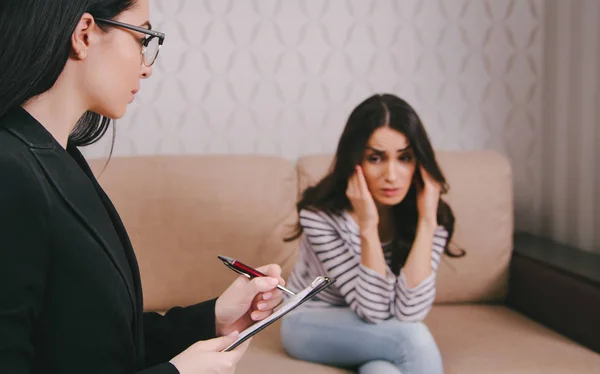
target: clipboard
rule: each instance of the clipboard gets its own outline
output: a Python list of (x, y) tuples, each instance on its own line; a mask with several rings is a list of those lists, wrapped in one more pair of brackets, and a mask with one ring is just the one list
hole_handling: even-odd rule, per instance
[(235, 342), (223, 350), (224, 353), (232, 350), (276, 321), (302, 304), (333, 284), (336, 280), (332, 278), (320, 276), (315, 278), (310, 286), (292, 296), (286, 301), (282, 303), (274, 309), (271, 315), (260, 321), (258, 321), (241, 332)]

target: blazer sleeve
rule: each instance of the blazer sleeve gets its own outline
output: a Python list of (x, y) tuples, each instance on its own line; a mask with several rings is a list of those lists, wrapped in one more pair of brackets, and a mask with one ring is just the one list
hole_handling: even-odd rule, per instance
[(35, 175), (23, 159), (4, 154), (0, 156), (0, 373), (24, 374), (31, 372), (35, 351), (32, 341), (35, 323), (41, 312), (46, 278), (48, 255), (46, 218), (48, 213), (48, 201)]
[(144, 312), (144, 333), (146, 365), (151, 366), (168, 361), (196, 342), (216, 337), (215, 314), (215, 308), (216, 298), (188, 307), (176, 307), (171, 309), (164, 315), (152, 312)]
[(176, 367), (170, 363), (168, 362), (162, 364), (145, 369), (136, 372), (136, 374), (180, 374)]

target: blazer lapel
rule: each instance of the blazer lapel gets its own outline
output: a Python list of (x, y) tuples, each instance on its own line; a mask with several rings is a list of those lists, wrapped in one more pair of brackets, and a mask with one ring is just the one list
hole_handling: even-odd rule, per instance
[(128, 262), (128, 267), (133, 277), (133, 284), (140, 306), (142, 301), (142, 295), (139, 268), (133, 247), (126, 229), (117, 211), (112, 202), (100, 185), (81, 152), (75, 146), (69, 145), (67, 149), (68, 152), (82, 169), (92, 183), (112, 222), (112, 224), (118, 236)]
[[(137, 311), (134, 316), (135, 334), (134, 338), (139, 349), (143, 349), (143, 346), (139, 343), (143, 341), (142, 330), (140, 326), (143, 310), (143, 297), (140, 274), (138, 265), (134, 250), (124, 225), (111, 200), (99, 184), (83, 155), (75, 146), (69, 145), (67, 151), (88, 177), (95, 189), (105, 209), (109, 216), (115, 231), (120, 241), (123, 251), (119, 252), (125, 255), (128, 264), (129, 274), (133, 276), (127, 279), (132, 279), (135, 296), (135, 302), (137, 306)], [(143, 357), (142, 352), (138, 352), (138, 357)]]
[(132, 279), (127, 260), (107, 212), (100, 200), (92, 183), (66, 151), (62, 150), (41, 150), (35, 149), (33, 152), (57, 190), (75, 213), (102, 246), (104, 250), (119, 272), (126, 286), (132, 302), (135, 307), (135, 300)]
[(4, 118), (2, 125), (30, 146), (31, 151), (38, 161), (52, 184), (70, 208), (99, 243), (118, 271), (125, 285), (134, 309), (137, 310), (133, 280), (128, 261), (111, 220), (92, 182), (75, 160), (55, 140), (49, 132), (23, 109), (19, 108), (8, 115), (9, 119)]

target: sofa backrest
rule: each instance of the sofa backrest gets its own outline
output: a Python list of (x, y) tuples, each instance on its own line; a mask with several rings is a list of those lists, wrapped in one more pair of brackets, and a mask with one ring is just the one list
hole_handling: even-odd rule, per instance
[[(511, 168), (506, 159), (498, 154), (490, 151), (445, 151), (437, 153), (436, 157), (450, 187), (449, 193), (442, 197), (453, 209), (456, 221), (455, 230), (450, 249), (456, 251), (456, 247), (463, 248), (467, 253), (465, 257), (453, 259), (444, 255), (438, 273), (436, 303), (502, 301), (505, 296), (507, 288), (508, 266), (512, 250), (513, 220), (513, 189)], [(317, 182), (329, 171), (333, 160), (333, 155), (313, 155), (304, 157), (298, 160), (299, 192)]]
[(284, 243), (282, 238), (288, 234), (297, 220), (294, 206), (297, 194), (297, 178), (294, 164), (284, 159), (266, 156), (232, 156), (173, 156), (112, 158), (103, 173), (99, 174), (105, 164), (105, 160), (92, 160), (90, 163), (101, 184), (115, 205), (130, 235), (139, 263), (143, 286), (146, 310), (162, 311), (177, 305), (188, 305), (217, 296), (238, 276), (221, 263), (217, 255), (232, 256), (253, 267), (272, 262), (279, 263), (288, 274), (295, 260), (297, 242)]
[[(104, 160), (89, 161), (99, 181), (116, 206), (130, 235), (139, 262), (144, 292), (145, 309), (161, 311), (177, 305), (187, 305), (217, 296), (229, 285), (236, 275), (215, 257), (220, 254), (237, 258), (252, 267), (271, 262), (280, 263), (287, 277), (297, 257), (298, 240), (286, 243), (282, 239), (292, 233), (297, 220), (295, 204), (300, 192), (325, 174), (332, 160), (332, 155), (318, 155), (301, 158), (296, 164), (278, 157), (251, 155), (113, 157), (103, 172)], [(510, 258), (513, 227), (511, 170), (505, 158), (490, 152), (439, 152), (438, 159), (450, 185), (450, 193), (444, 197), (454, 210), (457, 223), (453, 243), (467, 250), (467, 256), (460, 259), (444, 258), (439, 271), (437, 303), (460, 302), (499, 301), (505, 296), (508, 264)]]

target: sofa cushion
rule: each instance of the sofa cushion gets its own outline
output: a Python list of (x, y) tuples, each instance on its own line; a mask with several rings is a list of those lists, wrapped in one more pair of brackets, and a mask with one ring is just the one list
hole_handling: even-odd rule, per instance
[(438, 343), (443, 357), (446, 374), (457, 374), (484, 373), (489, 374), (512, 373), (535, 374), (596, 373), (600, 367), (600, 355), (519, 314), (503, 306), (467, 305), (438, 305), (433, 307), (425, 321)]
[[(533, 374), (596, 373), (600, 365), (600, 355), (595, 353), (503, 306), (469, 305), (435, 305), (425, 321), (438, 343), (444, 362), (444, 373), (449, 374), (499, 374), (514, 373)], [(345, 371), (325, 366), (308, 363), (289, 358), (281, 346), (279, 332), (280, 324), (276, 323), (255, 336), (248, 352), (241, 361), (237, 371), (241, 374), (273, 374), (281, 372), (281, 367), (285, 367), (285, 373), (307, 373), (320, 374), (347, 373)]]
[(187, 305), (219, 295), (237, 275), (221, 263), (216, 256), (220, 254), (233, 257), (254, 267), (271, 262), (280, 263), (288, 274), (295, 260), (297, 242), (283, 243), (283, 237), (289, 234), (297, 218), (294, 206), (297, 193), (297, 182), (294, 164), (284, 159), (266, 156), (231, 156), (173, 156), (112, 158), (103, 173), (98, 176), (104, 165), (104, 160), (92, 160), (90, 163), (101, 184), (116, 206), (130, 235), (140, 266), (146, 310), (164, 310), (177, 305)]
[[(513, 190), (511, 168), (506, 158), (496, 153), (488, 151), (443, 151), (437, 153), (436, 157), (451, 189), (447, 195), (443, 197), (453, 209), (456, 219), (455, 233), (450, 248), (457, 246), (465, 249), (467, 253), (465, 257), (454, 259), (444, 256), (438, 272), (436, 303), (458, 302), (501, 301), (506, 297), (508, 266), (512, 250), (513, 218)], [(318, 182), (330, 168), (333, 159), (333, 155), (314, 155), (301, 158), (298, 162), (298, 175), (299, 191)]]

